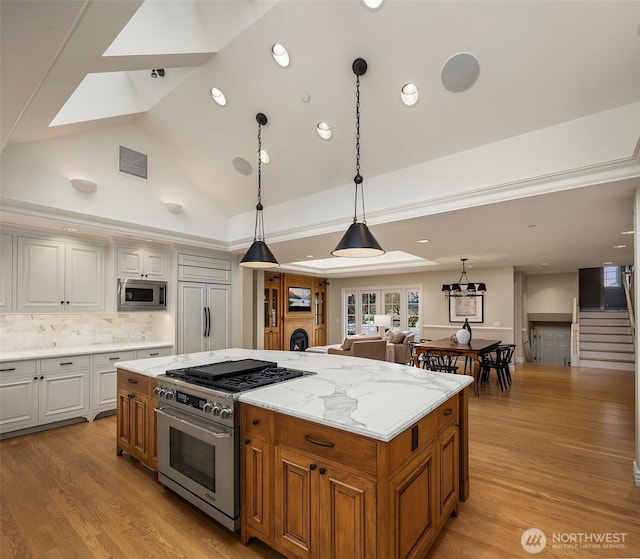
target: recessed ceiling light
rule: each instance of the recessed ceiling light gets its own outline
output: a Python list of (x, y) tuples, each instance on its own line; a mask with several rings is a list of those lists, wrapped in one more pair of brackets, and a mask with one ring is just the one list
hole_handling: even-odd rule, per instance
[(614, 263), (611, 261), (607, 261), (603, 263), (603, 265), (608, 266), (608, 265), (612, 265)]
[(222, 92), (218, 89), (218, 88), (214, 87), (211, 90), (211, 96), (213, 100), (217, 103), (222, 106), (226, 106), (226, 98)]
[(542, 261), (541, 266), (548, 266), (548, 263), (547, 262), (543, 262)]
[(79, 229), (74, 227), (63, 227), (62, 229), (67, 232), (79, 232)]
[(369, 8), (373, 10), (378, 9), (376, 8), (380, 7), (383, 2), (383, 0), (363, 0), (363, 3)]
[(629, 231), (624, 231), (620, 233), (623, 235), (632, 235), (634, 234), (634, 230), (627, 230)]
[(405, 83), (401, 89), (401, 99), (403, 103), (407, 106), (411, 106), (415, 105), (418, 100), (419, 94), (418, 89), (416, 85), (412, 83)]
[(277, 64), (278, 64), (282, 67), (287, 67), (290, 61), (288, 52), (284, 46), (279, 43), (277, 43), (272, 46), (272, 54)]
[(308, 254), (310, 255), (305, 255), (305, 258), (311, 259), (309, 258), (314, 258), (314, 255), (312, 255)]
[(621, 245), (615, 245), (611, 248), (620, 249), (625, 248), (628, 246), (624, 244), (619, 244)]
[(430, 242), (430, 239), (420, 239), (415, 242), (422, 243), (426, 243)]
[(263, 164), (269, 164), (271, 160), (270, 157), (270, 155), (263, 149), (261, 149), (260, 152), (260, 159)]
[(331, 127), (325, 122), (318, 122), (316, 130), (321, 139), (327, 140), (331, 139), (332, 133)]

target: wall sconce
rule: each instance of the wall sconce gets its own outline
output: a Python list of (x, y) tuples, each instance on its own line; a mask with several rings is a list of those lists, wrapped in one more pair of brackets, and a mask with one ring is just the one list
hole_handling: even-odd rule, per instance
[(97, 183), (89, 180), (83, 179), (73, 178), (75, 179), (70, 179), (71, 185), (79, 191), (85, 193), (90, 193), (95, 191), (97, 187)]
[(174, 214), (178, 214), (182, 212), (183, 210), (183, 205), (179, 203), (175, 202), (166, 201), (164, 204), (168, 211), (169, 211)]

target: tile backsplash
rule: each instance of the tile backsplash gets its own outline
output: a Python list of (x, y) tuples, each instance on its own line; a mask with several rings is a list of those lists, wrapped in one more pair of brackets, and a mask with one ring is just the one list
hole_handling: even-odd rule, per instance
[(50, 314), (46, 315), (26, 314), (12, 314), (0, 315), (0, 352), (23, 350), (68, 347), (110, 343), (149, 341), (164, 341), (172, 339), (170, 319), (168, 313), (143, 313), (142, 312), (92, 315), (70, 315)]

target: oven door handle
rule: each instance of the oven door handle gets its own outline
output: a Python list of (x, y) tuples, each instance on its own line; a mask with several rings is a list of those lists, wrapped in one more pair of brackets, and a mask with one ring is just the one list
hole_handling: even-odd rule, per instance
[(201, 431), (208, 435), (218, 438), (231, 438), (231, 433), (219, 432), (211, 431), (207, 429), (201, 427), (183, 419), (174, 415), (168, 413), (162, 408), (155, 408), (154, 412), (169, 418), (169, 419), (180, 422), (190, 427)]

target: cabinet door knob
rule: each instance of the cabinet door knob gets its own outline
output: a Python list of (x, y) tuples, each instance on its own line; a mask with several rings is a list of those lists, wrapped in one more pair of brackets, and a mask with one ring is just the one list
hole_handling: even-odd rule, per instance
[(449, 408), (444, 411), (444, 415), (447, 416), (451, 415), (453, 412), (454, 411), (450, 408)]
[(326, 473), (326, 469), (324, 467), (320, 467), (322, 468), (319, 468), (319, 471), (320, 475), (324, 475)]
[(244, 444), (246, 445), (250, 444), (250, 439), (246, 438), (245, 440), (244, 438)]
[(253, 425), (257, 425), (259, 423), (259, 419), (253, 419), (252, 422)]

